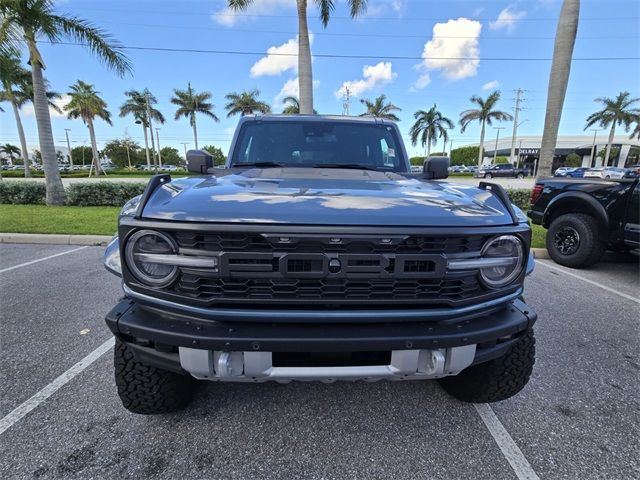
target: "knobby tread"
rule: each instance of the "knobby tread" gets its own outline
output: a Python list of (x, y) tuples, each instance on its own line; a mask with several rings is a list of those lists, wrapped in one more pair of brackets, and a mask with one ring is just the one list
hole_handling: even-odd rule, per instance
[(143, 364), (135, 360), (133, 353), (124, 343), (117, 340), (114, 351), (114, 366), (115, 378), (118, 394), (124, 407), (131, 412), (139, 414), (160, 414), (174, 412), (182, 409), (191, 401), (195, 385), (195, 381), (190, 377), (163, 370)]
[[(594, 264), (600, 260), (606, 249), (606, 245), (600, 238), (598, 224), (595, 218), (587, 214), (581, 213), (572, 213), (561, 215), (552, 222), (547, 233), (546, 245), (550, 256), (558, 264), (572, 268), (585, 268)], [(577, 252), (572, 255), (562, 255), (555, 247), (553, 241), (558, 230), (565, 225), (571, 226), (577, 230), (580, 235), (580, 245)]]
[(475, 403), (487, 403), (505, 400), (519, 393), (528, 382), (535, 362), (535, 339), (533, 330), (529, 330), (504, 356), (463, 370), (459, 375), (441, 379), (440, 383), (448, 393), (461, 401)]

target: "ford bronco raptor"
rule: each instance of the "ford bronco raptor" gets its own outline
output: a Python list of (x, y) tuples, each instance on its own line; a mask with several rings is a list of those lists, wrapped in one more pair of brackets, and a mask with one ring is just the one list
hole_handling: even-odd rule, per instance
[(380, 119), (324, 116), (247, 116), (239, 122), (225, 167), (216, 169), (208, 152), (194, 150), (188, 153), (188, 170), (199, 175), (173, 180), (167, 175), (153, 176), (142, 195), (127, 202), (119, 216), (118, 234), (105, 251), (105, 268), (122, 277), (125, 296), (105, 318), (116, 339), (115, 374), (118, 393), (126, 409), (141, 414), (165, 413), (182, 408), (191, 400), (196, 379), (223, 382), (374, 380), (411, 380), (438, 379), (447, 392), (465, 402), (491, 402), (506, 399), (520, 391), (529, 379), (534, 362), (534, 323), (538, 315), (522, 300), (524, 277), (534, 269), (530, 249), (531, 231), (525, 215), (511, 203), (501, 186), (481, 181), (479, 188), (446, 183), (448, 158), (429, 158), (422, 173), (412, 174), (398, 126)]

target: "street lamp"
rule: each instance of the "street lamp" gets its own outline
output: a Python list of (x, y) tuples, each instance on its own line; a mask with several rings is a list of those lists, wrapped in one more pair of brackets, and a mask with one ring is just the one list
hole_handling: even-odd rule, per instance
[(187, 158), (187, 145), (189, 145), (189, 143), (187, 142), (181, 142), (184, 148), (185, 162), (186, 164)]
[(591, 152), (590, 165), (591, 167), (595, 167), (594, 163), (594, 159), (596, 142), (596, 138), (597, 132), (601, 130), (602, 129), (592, 129), (590, 130), (594, 132), (592, 147)]
[(69, 133), (70, 129), (64, 129), (65, 131), (69, 157), (70, 165), (71, 170), (73, 170), (73, 164), (72, 151), (70, 146)]
[(496, 163), (498, 146), (500, 130), (504, 129), (506, 127), (492, 127), (497, 131), (496, 138), (495, 147), (494, 151), (494, 155), (493, 164), (495, 164)]
[(161, 129), (156, 127), (156, 133), (158, 152), (158, 163), (156, 166), (156, 173), (158, 172), (158, 168), (162, 169), (161, 152), (160, 142), (159, 137), (159, 130)]

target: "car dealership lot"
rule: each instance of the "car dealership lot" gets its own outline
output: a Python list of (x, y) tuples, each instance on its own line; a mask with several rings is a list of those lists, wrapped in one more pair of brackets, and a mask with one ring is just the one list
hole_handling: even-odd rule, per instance
[[(538, 311), (537, 336), (537, 362), (531, 382), (519, 396), (488, 408), (455, 402), (434, 382), (234, 385), (230, 384), (202, 384), (194, 403), (182, 413), (153, 417), (137, 416), (124, 411), (115, 393), (110, 350), (103, 355), (93, 354), (111, 338), (102, 318), (121, 294), (118, 281), (101, 267), (102, 248), (34, 245), (0, 245), (0, 313), (1, 317), (0, 426), (6, 428), (0, 435), (0, 475), (3, 479), (40, 477), (111, 478), (118, 476), (229, 478), (519, 478), (638, 478), (640, 474), (640, 402), (639, 267), (636, 259), (615, 257), (585, 272), (567, 269), (541, 260), (526, 286), (526, 300)], [(36, 394), (25, 416), (12, 413)], [(66, 384), (57, 379), (71, 369), (76, 376), (65, 376)], [(74, 369), (75, 364), (91, 354), (90, 361)]]

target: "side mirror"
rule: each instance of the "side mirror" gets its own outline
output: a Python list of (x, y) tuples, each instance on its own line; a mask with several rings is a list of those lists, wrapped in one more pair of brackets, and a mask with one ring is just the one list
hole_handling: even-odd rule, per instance
[(203, 150), (189, 150), (187, 153), (187, 170), (190, 172), (200, 174), (206, 174), (209, 168), (213, 168), (213, 159), (212, 155), (208, 152)]
[(450, 165), (450, 161), (449, 157), (430, 157), (424, 162), (423, 171), (423, 178), (430, 180), (444, 179), (448, 178), (449, 174), (448, 169)]

